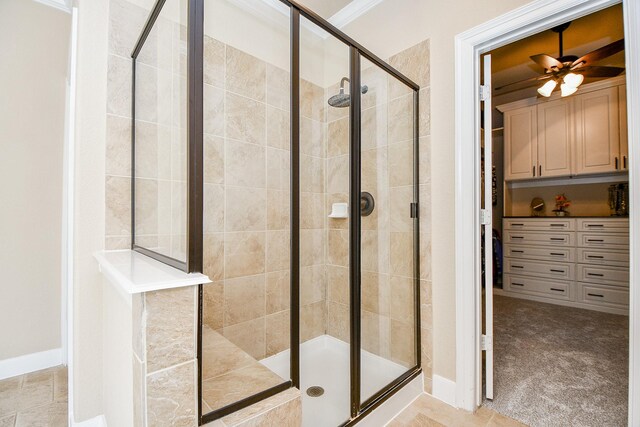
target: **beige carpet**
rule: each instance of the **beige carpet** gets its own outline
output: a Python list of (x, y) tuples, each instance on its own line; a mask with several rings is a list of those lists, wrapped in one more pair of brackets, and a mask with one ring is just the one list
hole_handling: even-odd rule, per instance
[(534, 427), (565, 426), (627, 426), (628, 352), (628, 317), (511, 298), (496, 296), (494, 300), (494, 341), (495, 373), (494, 401), (485, 400), (484, 406)]

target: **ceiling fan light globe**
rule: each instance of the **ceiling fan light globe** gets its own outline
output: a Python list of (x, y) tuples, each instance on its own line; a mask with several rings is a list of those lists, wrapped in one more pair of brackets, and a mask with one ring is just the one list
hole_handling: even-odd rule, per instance
[(577, 90), (577, 87), (573, 87), (566, 84), (562, 84), (561, 87), (561, 96), (564, 97), (574, 94)]
[(564, 84), (574, 88), (578, 88), (582, 83), (584, 80), (584, 76), (580, 74), (574, 73), (570, 73), (565, 76), (563, 80)]
[(540, 95), (545, 97), (549, 97), (555, 88), (557, 84), (558, 83), (554, 80), (550, 80), (547, 82), (541, 87), (537, 90)]

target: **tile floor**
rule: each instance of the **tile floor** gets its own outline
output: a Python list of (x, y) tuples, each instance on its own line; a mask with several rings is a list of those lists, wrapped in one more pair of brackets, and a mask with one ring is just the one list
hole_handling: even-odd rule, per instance
[[(0, 427), (65, 427), (67, 423), (67, 371), (65, 367), (57, 367), (3, 380), (0, 381)], [(424, 393), (387, 425), (390, 427), (526, 427), (525, 425), (485, 408), (481, 408), (474, 414), (455, 409)]]
[(526, 425), (483, 407), (473, 414), (460, 410), (454, 408), (438, 400), (427, 394), (423, 394), (386, 426), (390, 427), (505, 427), (526, 427)]
[(6, 379), (0, 381), (0, 427), (67, 427), (67, 370), (65, 366), (61, 366)]

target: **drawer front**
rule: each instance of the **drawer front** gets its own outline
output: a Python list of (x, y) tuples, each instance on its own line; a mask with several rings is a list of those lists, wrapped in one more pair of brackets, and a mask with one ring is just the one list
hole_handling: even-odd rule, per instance
[(628, 250), (629, 244), (629, 234), (616, 234), (596, 233), (578, 232), (578, 247), (611, 249), (624, 249)]
[(586, 303), (604, 306), (624, 308), (629, 307), (629, 292), (625, 289), (604, 287), (602, 286), (580, 283), (578, 287), (578, 301)]
[(604, 265), (628, 267), (629, 265), (629, 253), (625, 251), (616, 251), (595, 249), (583, 248), (577, 248), (577, 262), (583, 264)]
[(535, 246), (517, 245), (506, 244), (504, 247), (504, 256), (512, 258), (523, 258), (536, 260), (570, 262), (575, 262), (576, 257), (575, 248), (562, 247), (554, 248), (548, 248)]
[(586, 218), (577, 218), (577, 227), (578, 231), (597, 232), (629, 233), (629, 223), (628, 219), (622, 218), (596, 218), (592, 219)]
[(613, 267), (597, 266), (578, 264), (577, 280), (581, 282), (586, 282), (606, 285), (621, 286), (629, 287), (629, 269), (622, 267)]
[(565, 282), (557, 282), (521, 276), (505, 274), (504, 276), (504, 286), (507, 290), (526, 294), (542, 296), (565, 300), (572, 300), (570, 289), (571, 283)]
[(553, 231), (560, 230), (571, 231), (575, 230), (575, 219), (560, 219), (540, 218), (530, 219), (526, 218), (522, 219), (516, 218), (505, 218), (503, 221), (503, 226), (505, 230), (541, 231)]
[(514, 244), (539, 245), (550, 246), (560, 246), (571, 247), (575, 246), (574, 237), (576, 233), (570, 232), (557, 232), (553, 233), (547, 232), (521, 232), (513, 230), (505, 230), (504, 235), (504, 239), (505, 243)]
[(569, 263), (556, 263), (539, 261), (523, 260), (509, 258), (505, 258), (504, 263), (504, 271), (507, 273), (520, 274), (530, 276), (564, 280), (573, 280), (575, 276), (575, 264)]

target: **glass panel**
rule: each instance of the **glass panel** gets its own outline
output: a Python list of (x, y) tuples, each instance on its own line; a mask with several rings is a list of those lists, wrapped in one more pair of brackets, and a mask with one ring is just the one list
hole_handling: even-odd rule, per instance
[(290, 379), (290, 299), (289, 295), (290, 211), (290, 89), (289, 8), (282, 6), (276, 10), (261, 0), (234, 1), (228, 0), (206, 0), (205, 5), (204, 74), (204, 272), (213, 282), (204, 286), (203, 310), (202, 389), (203, 415), (281, 384)]
[(187, 0), (169, 0), (165, 4), (136, 60), (135, 91), (135, 218), (135, 244), (186, 263), (187, 205), (187, 119), (186, 40)]
[[(301, 193), (300, 234), (301, 249), (300, 282), (301, 388), (303, 392), (303, 425), (338, 426), (349, 418), (350, 397), (349, 292), (349, 224), (347, 207), (349, 190), (349, 83), (342, 79), (349, 76), (349, 47), (302, 17), (300, 48), (300, 149), (301, 153), (300, 182)], [(306, 390), (314, 385), (325, 389), (322, 398), (308, 396)]]
[[(361, 400), (365, 401), (416, 364), (414, 268), (413, 231), (414, 224), (410, 214), (410, 205), (414, 199), (413, 171), (414, 157), (413, 125), (414, 121), (413, 91), (382, 69), (363, 58), (361, 62), (362, 101), (361, 106), (361, 188), (362, 192), (361, 269), (361, 288), (362, 298), (361, 321)], [(374, 207), (368, 215), (367, 204)]]

